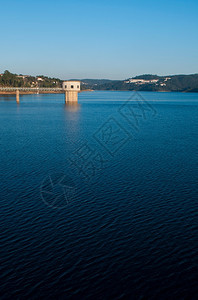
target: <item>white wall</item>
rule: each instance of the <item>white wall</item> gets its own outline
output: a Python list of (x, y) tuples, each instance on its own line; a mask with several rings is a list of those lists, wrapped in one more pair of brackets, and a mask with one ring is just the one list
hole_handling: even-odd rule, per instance
[[(71, 90), (76, 91), (80, 91), (80, 81), (64, 81), (63, 84), (63, 88), (64, 90), (73, 91)], [(73, 89), (72, 87), (73, 85)]]

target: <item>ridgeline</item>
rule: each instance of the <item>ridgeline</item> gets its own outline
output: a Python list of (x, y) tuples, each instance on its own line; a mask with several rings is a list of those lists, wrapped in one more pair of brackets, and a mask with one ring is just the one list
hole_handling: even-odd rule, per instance
[[(118, 90), (122, 91), (126, 90), (135, 91), (159, 91), (163, 92), (167, 91), (182, 92), (198, 92), (198, 74), (184, 75), (178, 75), (162, 76), (147, 74), (141, 75), (124, 80), (118, 80), (96, 79), (81, 79), (81, 90)], [(46, 76), (40, 75), (41, 76), (21, 75), (13, 74), (6, 70), (3, 74), (0, 74), (0, 87), (62, 87), (62, 80), (57, 78), (51, 78)]]

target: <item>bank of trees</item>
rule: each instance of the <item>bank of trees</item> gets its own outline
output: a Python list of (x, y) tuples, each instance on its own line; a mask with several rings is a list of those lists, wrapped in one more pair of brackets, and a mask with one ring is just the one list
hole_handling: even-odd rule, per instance
[[(152, 83), (139, 84), (132, 83), (128, 83), (124, 80), (90, 79), (86, 79), (82, 80), (81, 89), (106, 90), (123, 90), (146, 91), (175, 91), (194, 92), (198, 92), (198, 74), (186, 75), (156, 76), (158, 75), (145, 74), (134, 77), (134, 79), (140, 79), (149, 80), (156, 79), (159, 81)], [(14, 74), (6, 70), (0, 77), (0, 86), (9, 87), (62, 87), (62, 80), (55, 78), (51, 78), (42, 75), (34, 77), (35, 76), (26, 76)]]
[(0, 77), (0, 86), (5, 87), (60, 87), (62, 86), (62, 82), (60, 79), (54, 78), (50, 78), (46, 76), (36, 76), (38, 77), (30, 76), (23, 76), (21, 73), (20, 75), (14, 74), (6, 70)]

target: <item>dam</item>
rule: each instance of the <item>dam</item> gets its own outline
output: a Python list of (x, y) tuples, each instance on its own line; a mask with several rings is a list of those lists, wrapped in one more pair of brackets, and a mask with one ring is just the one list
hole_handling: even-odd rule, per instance
[(62, 88), (56, 88), (58, 87), (53, 88), (37, 87), (0, 87), (0, 95), (2, 91), (3, 92), (9, 92), (13, 93), (13, 91), (16, 95), (16, 102), (19, 103), (20, 103), (20, 92), (27, 92), (38, 94), (41, 92), (48, 93), (61, 93), (65, 94), (65, 103), (69, 104), (70, 103), (78, 103), (78, 94), (80, 91), (81, 86), (81, 82), (80, 81), (66, 80), (68, 81), (63, 81), (62, 86)]

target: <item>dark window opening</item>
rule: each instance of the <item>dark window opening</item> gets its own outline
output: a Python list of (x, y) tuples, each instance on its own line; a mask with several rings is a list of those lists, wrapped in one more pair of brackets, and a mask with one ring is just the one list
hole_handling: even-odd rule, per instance
[(71, 88), (74, 88), (73, 84), (72, 86), (71, 84)]
[(77, 85), (77, 88), (79, 88), (79, 85)]
[(65, 85), (65, 88), (67, 88), (67, 85)]

